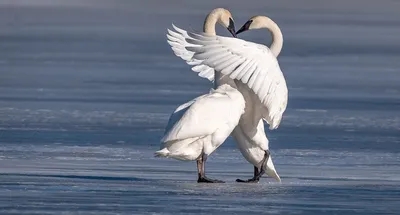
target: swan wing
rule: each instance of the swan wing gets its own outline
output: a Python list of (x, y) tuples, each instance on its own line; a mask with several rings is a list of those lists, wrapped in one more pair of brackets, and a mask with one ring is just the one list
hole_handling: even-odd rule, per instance
[(237, 124), (241, 115), (244, 111), (244, 100), (239, 91), (238, 94), (242, 97), (232, 97), (222, 92), (212, 90), (211, 93), (198, 98), (188, 106), (183, 108), (183, 112), (177, 111), (174, 113), (177, 117), (171, 117), (167, 127), (167, 130), (161, 142), (165, 142), (196, 137), (201, 137), (212, 134), (220, 128), (220, 127), (228, 125), (232, 126), (232, 130)]
[(204, 34), (189, 33), (181, 29), (179, 30), (185, 32), (186, 43), (185, 47), (192, 55), (190, 64), (196, 67), (205, 66), (212, 68), (216, 71), (228, 76), (245, 84), (255, 93), (263, 105), (263, 116), (270, 126), (270, 130), (278, 127), (282, 118), (282, 115), (286, 108), (288, 97), (288, 92), (286, 82), (277, 60), (268, 47), (258, 44), (235, 38), (216, 36), (211, 36)]
[(165, 130), (164, 135), (166, 135), (173, 127), (183, 116), (193, 103), (198, 100), (208, 95), (206, 94), (207, 95), (203, 95), (196, 98), (181, 105), (177, 108), (174, 111), (170, 116), (166, 127)]
[(193, 59), (194, 52), (190, 51), (188, 51), (185, 47), (192, 45), (185, 41), (187, 40), (186, 39), (190, 38), (187, 32), (186, 31), (179, 28), (172, 24), (173, 28), (175, 31), (168, 29), (167, 30), (167, 41), (173, 51), (175, 55), (186, 61), (189, 65), (197, 65), (192, 67), (193, 72), (197, 72), (200, 77), (205, 78), (211, 81), (214, 81), (214, 69), (206, 65), (199, 65), (200, 61)]

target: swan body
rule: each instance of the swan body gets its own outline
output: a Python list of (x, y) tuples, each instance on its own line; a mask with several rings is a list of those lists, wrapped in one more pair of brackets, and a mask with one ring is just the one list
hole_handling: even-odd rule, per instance
[(165, 134), (161, 141), (162, 145), (161, 150), (156, 152), (158, 156), (174, 158), (180, 160), (197, 160), (203, 153), (208, 156), (223, 143), (237, 125), (241, 116), (244, 111), (245, 103), (244, 99), (241, 93), (228, 85), (223, 85), (214, 90), (212, 89), (209, 94), (203, 95), (178, 107), (170, 117)]
[[(181, 160), (196, 160), (198, 171), (198, 182), (217, 183), (222, 181), (210, 179), (205, 176), (205, 164), (207, 157), (225, 141), (237, 124), (244, 109), (245, 103), (242, 94), (234, 88), (228, 84), (221, 84), (215, 90), (211, 90), (209, 94), (201, 96), (178, 107), (171, 116), (164, 136), (161, 141), (161, 150), (156, 152), (156, 156), (169, 157)], [(232, 35), (236, 37), (235, 32), (234, 23), (231, 14), (228, 10), (221, 8), (217, 8), (210, 12), (205, 20), (203, 28), (204, 32), (211, 36), (216, 35), (215, 26), (218, 23), (227, 28)], [(182, 31), (183, 36), (175, 32), (169, 31), (168, 42), (173, 47), (175, 54), (190, 63), (196, 64), (198, 61), (191, 62), (191, 57), (186, 51), (180, 52), (180, 50), (189, 44), (184, 41), (184, 37), (189, 36)], [(208, 77), (211, 70), (207, 67), (208, 71), (200, 72), (200, 76), (204, 77)], [(175, 41), (174, 36), (180, 39)]]
[(279, 125), (287, 105), (288, 93), (286, 82), (276, 59), (282, 49), (283, 39), (282, 34), (278, 26), (271, 20), (267, 17), (259, 16), (250, 19), (237, 33), (247, 30), (261, 28), (267, 28), (272, 31), (274, 41), (270, 49), (263, 45), (245, 41), (240, 39), (224, 37), (212, 35), (190, 33), (173, 25), (174, 31), (168, 30), (168, 40), (175, 54), (185, 60), (188, 64), (193, 66), (192, 70), (199, 73), (199, 76), (215, 81), (216, 86), (223, 84), (229, 84), (233, 87), (237, 88), (243, 95), (246, 104), (245, 111), (232, 134), (243, 156), (256, 167), (258, 171), (264, 171), (270, 176), (280, 181), (279, 175), (277, 174), (270, 156), (269, 155), (264, 166), (262, 164), (265, 159), (265, 152), (269, 149), (268, 140), (265, 134), (263, 119), (270, 125), (270, 129), (276, 129)]
[[(206, 65), (213, 68), (224, 77), (229, 76), (230, 79), (237, 80), (246, 85), (252, 92), (256, 94), (262, 105), (262, 109), (261, 113), (263, 118), (269, 123), (270, 129), (274, 129), (278, 127), (282, 118), (282, 115), (286, 108), (288, 97), (288, 92), (285, 80), (280, 68), (277, 60), (267, 46), (245, 41), (240, 39), (217, 36), (212, 36), (189, 33), (190, 38), (185, 39), (195, 46), (185, 48), (194, 53), (193, 58), (201, 65)], [(218, 82), (221, 80), (214, 80)]]
[[(242, 116), (241, 121), (232, 134), (242, 154), (246, 160), (254, 165), (254, 178), (262, 167), (266, 174), (274, 178), (278, 181), (282, 181), (281, 180), (275, 169), (272, 158), (267, 160), (267, 165), (262, 166), (261, 163), (263, 159), (263, 151), (269, 148), (269, 142), (265, 133), (263, 119), (263, 113), (268, 113), (269, 109), (262, 105), (256, 94), (252, 92), (246, 84), (237, 81), (237, 85), (240, 91), (246, 95), (246, 110), (244, 115)], [(269, 49), (273, 56), (278, 57), (283, 47), (283, 35), (278, 25), (268, 17), (262, 16), (254, 16), (247, 21), (237, 32), (237, 34), (252, 29), (266, 28), (272, 33), (272, 43)], [(286, 83), (283, 76), (278, 76), (277, 81), (283, 82), (279, 88), (281, 93), (276, 96), (281, 96), (283, 109), (282, 113), (286, 109), (288, 96)], [(276, 126), (272, 125), (270, 129), (277, 128), (283, 116), (280, 116)], [(238, 181), (244, 181), (239, 179), (238, 179)]]

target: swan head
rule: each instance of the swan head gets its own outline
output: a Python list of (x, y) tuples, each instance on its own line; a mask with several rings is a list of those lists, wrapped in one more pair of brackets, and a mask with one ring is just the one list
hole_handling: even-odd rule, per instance
[(265, 27), (265, 23), (267, 23), (271, 21), (271, 19), (265, 16), (255, 16), (251, 18), (235, 33), (238, 34), (248, 30), (254, 29), (258, 29), (263, 28)]
[(231, 33), (233, 37), (236, 37), (236, 34), (234, 22), (231, 14), (229, 10), (222, 8), (215, 8), (209, 15), (209, 16), (213, 16), (217, 18), (217, 22), (224, 27)]
[(274, 164), (273, 164), (271, 155), (269, 154), (267, 162), (267, 165), (265, 167), (265, 173), (269, 176), (275, 179), (279, 182), (281, 182), (280, 176), (278, 174), (275, 169)]

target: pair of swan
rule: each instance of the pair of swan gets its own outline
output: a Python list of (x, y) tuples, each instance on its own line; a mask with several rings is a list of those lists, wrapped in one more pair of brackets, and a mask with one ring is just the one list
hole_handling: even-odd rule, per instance
[[(198, 97), (178, 107), (170, 117), (164, 136), (161, 141), (161, 150), (156, 152), (156, 156), (173, 158), (181, 160), (196, 160), (198, 169), (198, 182), (207, 182), (212, 183), (221, 181), (208, 178), (205, 174), (205, 163), (209, 155), (224, 142), (229, 135), (233, 136), (242, 154), (246, 160), (254, 165), (254, 175), (251, 179), (245, 180), (238, 179), (237, 182), (257, 182), (264, 173), (280, 181), (280, 177), (275, 170), (269, 150), (269, 143), (265, 133), (263, 119), (270, 125), (270, 129), (276, 129), (280, 123), (287, 104), (288, 92), (285, 80), (276, 58), (282, 49), (283, 41), (282, 33), (276, 23), (264, 16), (255, 16), (248, 20), (238, 32), (234, 32), (234, 23), (230, 12), (222, 8), (216, 8), (206, 18), (202, 34), (191, 33), (174, 26), (174, 31), (168, 30), (168, 42), (176, 55), (186, 61), (199, 76), (214, 81), (215, 87), (209, 93)], [(270, 47), (234, 38), (217, 36), (215, 30), (217, 22), (227, 28), (235, 38), (238, 33), (253, 29), (266, 28), (272, 32), (273, 42)]]

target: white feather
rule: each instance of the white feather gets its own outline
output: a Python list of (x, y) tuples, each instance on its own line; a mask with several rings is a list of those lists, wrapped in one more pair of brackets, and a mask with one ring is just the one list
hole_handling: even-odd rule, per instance
[(241, 93), (228, 85), (222, 85), (215, 90), (211, 90), (209, 94), (201, 96), (178, 107), (170, 117), (164, 136), (161, 141), (161, 150), (156, 152), (157, 156), (170, 157), (182, 160), (196, 160), (203, 152), (208, 155), (221, 145), (230, 134), (239, 122), (240, 116), (244, 113), (245, 102)]
[[(270, 125), (270, 129), (278, 128), (287, 104), (287, 89), (285, 80), (275, 57), (266, 46), (244, 41), (239, 39), (190, 33), (174, 26), (175, 30), (182, 35), (178, 44), (173, 42), (177, 39), (172, 39), (169, 43), (176, 54), (186, 61), (190, 65), (194, 66), (192, 70), (199, 73), (201, 77), (209, 77), (209, 80), (215, 80), (214, 73), (218, 74), (219, 80), (223, 77), (229, 77), (224, 79), (237, 88), (243, 96), (246, 104), (245, 108), (245, 112), (241, 117), (240, 121), (232, 133), (243, 156), (251, 163), (260, 169), (265, 150), (269, 149), (268, 140), (266, 137), (262, 118), (266, 120)], [(270, 157), (267, 163), (266, 173), (280, 181)], [(185, 141), (200, 141), (198, 140), (188, 139)], [(229, 82), (229, 78), (234, 79), (234, 82)], [(165, 149), (162, 150), (165, 154)]]
[[(184, 48), (190, 45), (190, 44), (186, 42), (186, 38), (190, 38), (189, 37), (186, 31), (179, 28), (172, 24), (173, 28), (175, 31), (168, 29), (167, 30), (167, 41), (173, 51), (175, 55), (186, 61), (189, 65), (198, 65), (202, 62), (195, 59), (193, 59), (194, 52), (188, 51), (188, 50)], [(197, 72), (200, 77), (205, 78), (211, 81), (214, 81), (214, 69), (206, 65), (203, 65), (203, 70), (195, 69), (191, 69), (195, 72)]]
[[(288, 93), (286, 83), (276, 58), (266, 46), (246, 41), (240, 39), (218, 36), (211, 36), (203, 34), (189, 33), (175, 26), (175, 30), (182, 36), (174, 38), (180, 38), (180, 44), (185, 44), (186, 52), (191, 54), (192, 58), (185, 61), (192, 62), (196, 61), (193, 65), (201, 65), (204, 70), (210, 68), (223, 74), (247, 84), (250, 89), (256, 94), (262, 104), (267, 110), (263, 116), (267, 121), (270, 126), (270, 130), (278, 127), (283, 113), (287, 107)], [(235, 62), (241, 61), (238, 65), (232, 66)], [(197, 68), (196, 71), (202, 73)], [(186, 38), (184, 42), (182, 38)], [(183, 47), (179, 46), (180, 50)]]

